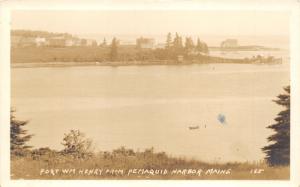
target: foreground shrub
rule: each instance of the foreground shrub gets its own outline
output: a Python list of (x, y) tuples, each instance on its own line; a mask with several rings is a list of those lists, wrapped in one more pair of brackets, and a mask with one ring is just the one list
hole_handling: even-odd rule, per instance
[(67, 155), (71, 155), (75, 158), (85, 158), (91, 156), (92, 156), (93, 152), (92, 147), (92, 140), (89, 139), (85, 137), (84, 133), (83, 133), (78, 130), (71, 130), (69, 133), (65, 134), (63, 140), (62, 144), (64, 147), (64, 149), (62, 151), (63, 154)]

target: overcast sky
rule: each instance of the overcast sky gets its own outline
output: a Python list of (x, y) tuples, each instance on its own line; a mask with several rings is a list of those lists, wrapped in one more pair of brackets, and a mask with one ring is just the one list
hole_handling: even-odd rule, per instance
[(135, 11), (105, 11), (101, 10), (97, 11), (50, 11), (24, 10), (22, 11), (14, 11), (12, 14), (12, 29), (19, 29), (42, 30), (54, 32), (66, 32), (74, 34), (100, 33), (101, 34), (122, 34), (149, 35), (164, 34), (168, 32), (177, 32), (181, 34), (188, 35), (202, 34), (209, 35), (289, 35), (289, 16), (286, 12), (258, 11), (181, 11), (150, 11), (152, 10), (143, 11), (139, 10)]

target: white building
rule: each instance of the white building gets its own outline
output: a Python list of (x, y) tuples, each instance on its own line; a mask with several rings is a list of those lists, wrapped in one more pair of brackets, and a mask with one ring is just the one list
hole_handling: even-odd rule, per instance
[(65, 44), (67, 47), (74, 46), (75, 46), (75, 41), (72, 39), (67, 39), (65, 42)]
[(97, 46), (97, 41), (92, 39), (87, 39), (86, 41), (86, 45), (89, 46)]
[(155, 46), (155, 40), (151, 38), (145, 38), (141, 37), (137, 39), (136, 42), (137, 47), (141, 48), (142, 49), (153, 49)]
[(238, 40), (234, 39), (226, 39), (225, 41), (221, 42), (221, 48), (232, 48), (240, 46), (238, 44)]
[(65, 44), (65, 46), (69, 47), (74, 46), (81, 46), (81, 40), (77, 38), (68, 38), (70, 39), (66, 39)]
[(45, 46), (46, 44), (46, 38), (38, 37), (37, 37), (35, 39), (36, 46), (39, 46), (37, 47), (41, 46)]
[(155, 45), (155, 49), (156, 48), (162, 49), (166, 47), (166, 44), (164, 43), (159, 43)]

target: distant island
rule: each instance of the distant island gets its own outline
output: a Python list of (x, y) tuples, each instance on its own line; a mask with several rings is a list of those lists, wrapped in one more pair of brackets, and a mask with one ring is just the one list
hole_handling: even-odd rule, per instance
[(134, 44), (121, 41), (114, 37), (109, 45), (104, 37), (102, 42), (91, 39), (80, 38), (67, 33), (54, 33), (43, 31), (17, 30), (11, 30), (11, 61), (13, 67), (42, 66), (73, 66), (92, 65), (113, 66), (136, 65), (168, 65), (191, 64), (220, 63), (264, 64), (282, 63), (282, 59), (271, 56), (265, 57), (258, 55), (250, 58), (236, 59), (210, 56), (209, 52), (214, 50), (229, 51), (246, 51), (269, 50), (280, 50), (280, 49), (254, 45), (248, 46), (239, 46), (237, 40), (233, 39), (228, 39), (222, 42), (220, 47), (210, 47), (203, 41), (198, 38), (195, 43), (191, 37), (184, 38), (177, 33), (173, 35), (168, 32), (165, 43), (155, 43), (155, 39), (142, 37), (137, 38)]
[(262, 46), (256, 45), (246, 45), (244, 46), (240, 46), (227, 48), (217, 47), (209, 47), (209, 50), (226, 51), (277, 51), (281, 50), (278, 48), (274, 48)]
[(219, 47), (215, 46), (216, 47), (209, 47), (210, 50), (227, 51), (267, 51), (277, 51), (281, 49), (277, 48), (274, 48), (257, 45), (242, 45), (242, 46), (238, 44), (238, 40), (234, 39), (227, 39), (224, 41), (222, 41)]

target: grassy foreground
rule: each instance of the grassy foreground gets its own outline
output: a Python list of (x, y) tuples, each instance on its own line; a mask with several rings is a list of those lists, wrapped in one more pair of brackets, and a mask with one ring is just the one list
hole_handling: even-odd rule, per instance
[(173, 179), (189, 179), (208, 180), (212, 179), (217, 180), (231, 179), (236, 180), (289, 180), (289, 167), (271, 167), (264, 163), (232, 163), (220, 164), (206, 163), (201, 161), (170, 157), (163, 152), (157, 153), (150, 149), (142, 152), (129, 152), (125, 149), (121, 149), (112, 153), (102, 152), (83, 159), (74, 158), (70, 155), (48, 154), (36, 156), (28, 156), (22, 157), (14, 156), (11, 160), (11, 178), (14, 179)]

